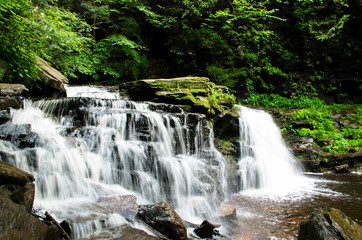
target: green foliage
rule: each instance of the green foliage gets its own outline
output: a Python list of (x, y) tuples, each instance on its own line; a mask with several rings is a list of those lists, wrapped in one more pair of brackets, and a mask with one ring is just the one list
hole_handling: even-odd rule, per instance
[[(305, 121), (313, 126), (311, 129), (307, 128), (293, 129), (290, 126), (290, 133), (294, 135), (313, 138), (315, 141), (315, 147), (319, 147), (326, 151), (336, 153), (343, 153), (348, 152), (351, 148), (358, 150), (358, 148), (362, 147), (362, 127), (359, 126), (360, 114), (351, 114), (347, 116), (351, 119), (348, 126), (340, 126), (339, 122), (335, 120), (337, 115), (336, 114), (340, 112), (351, 111), (355, 111), (351, 105), (339, 105), (335, 104), (333, 105), (326, 105), (321, 109), (313, 109), (309, 108), (298, 110), (288, 114), (290, 118), (289, 122), (301, 121)], [(329, 138), (332, 144), (324, 144)], [(358, 106), (357, 111), (361, 112), (361, 106)], [(343, 120), (345, 117), (341, 117)]]
[(294, 4), (296, 8), (295, 13), (298, 17), (298, 26), (300, 30), (307, 31), (313, 35), (316, 39), (320, 41), (324, 41), (335, 37), (339, 35), (345, 24), (349, 20), (350, 14), (345, 14), (345, 10), (349, 8), (348, 1), (342, 1), (334, 2), (336, 1), (298, 1)]
[[(64, 60), (81, 51), (82, 45), (87, 39), (82, 36), (82, 31), (86, 31), (87, 25), (78, 18), (76, 14), (63, 10), (52, 5), (46, 1), (42, 1), (39, 6), (32, 2), (23, 0), (15, 1), (2, 0), (0, 4), (0, 54), (4, 60), (8, 61), (15, 75), (14, 79), (19, 78), (30, 87), (34, 85), (38, 79), (38, 68), (35, 62), (38, 56), (54, 64), (59, 63), (60, 69)], [(65, 74), (68, 68), (64, 67)]]
[(236, 103), (236, 97), (228, 92), (222, 89), (218, 88), (212, 88), (210, 92), (209, 97), (211, 103), (215, 103), (218, 105), (222, 105), (227, 107), (231, 109)]
[(325, 103), (321, 100), (315, 97), (311, 98), (303, 95), (299, 95), (293, 98), (284, 97), (280, 95), (276, 94), (250, 94), (250, 96), (242, 101), (245, 104), (253, 106), (273, 107), (282, 108), (286, 108), (290, 109), (297, 108), (323, 109), (325, 107)]

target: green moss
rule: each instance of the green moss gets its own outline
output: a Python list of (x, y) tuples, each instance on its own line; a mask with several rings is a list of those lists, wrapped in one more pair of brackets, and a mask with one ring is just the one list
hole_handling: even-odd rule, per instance
[(210, 82), (208, 78), (202, 77), (188, 77), (186, 78), (164, 79), (146, 80), (142, 83), (147, 83), (152, 90), (155, 91), (155, 95), (159, 97), (168, 99), (172, 102), (175, 102), (179, 104), (190, 105), (192, 110), (198, 112), (202, 112), (208, 115), (224, 114), (227, 112), (233, 112), (233, 107), (236, 102), (236, 98), (228, 92), (227, 88), (218, 86), (214, 83)]

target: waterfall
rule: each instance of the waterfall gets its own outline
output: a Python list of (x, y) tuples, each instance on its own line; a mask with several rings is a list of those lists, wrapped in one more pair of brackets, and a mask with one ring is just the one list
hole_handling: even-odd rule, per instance
[(97, 205), (98, 198), (103, 197), (130, 194), (136, 196), (139, 204), (166, 201), (185, 219), (210, 217), (222, 200), (226, 185), (225, 176), (225, 162), (223, 156), (213, 147), (213, 133), (205, 116), (200, 114), (184, 113), (182, 109), (171, 105), (148, 104), (122, 100), (118, 95), (92, 87), (67, 87), (68, 99), (42, 100), (34, 102), (25, 102), (22, 109), (12, 111), (12, 124), (31, 124), (31, 131), (37, 135), (35, 147), (23, 149), (0, 140), (1, 150), (13, 155), (12, 161), (17, 167), (29, 171), (35, 176), (36, 192), (34, 208), (47, 210), (57, 218), (69, 220), (73, 225), (75, 239), (93, 232), (100, 231), (106, 227), (110, 214)]
[(239, 121), (241, 153), (239, 163), (239, 169), (241, 176), (241, 187), (243, 190), (258, 189), (269, 190), (274, 193), (287, 190), (298, 186), (302, 180), (300, 176), (302, 169), (292, 154), (285, 145), (280, 130), (274, 122), (271, 116), (267, 113), (260, 110), (250, 109), (239, 105)]

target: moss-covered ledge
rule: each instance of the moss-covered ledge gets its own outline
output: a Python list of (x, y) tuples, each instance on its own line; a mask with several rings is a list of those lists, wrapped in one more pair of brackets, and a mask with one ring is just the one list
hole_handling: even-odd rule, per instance
[(148, 79), (122, 83), (119, 87), (121, 94), (129, 96), (132, 100), (139, 101), (147, 101), (169, 103), (181, 105), (193, 112), (203, 113), (209, 116), (225, 115), (227, 113), (237, 115), (237, 110), (233, 109), (236, 99), (232, 94), (230, 94), (227, 87), (217, 85), (205, 77), (180, 77), (182, 78), (158, 79)]

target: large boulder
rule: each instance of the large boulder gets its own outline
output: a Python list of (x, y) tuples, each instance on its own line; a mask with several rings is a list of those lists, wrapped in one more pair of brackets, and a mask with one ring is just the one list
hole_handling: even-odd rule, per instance
[(35, 194), (34, 177), (29, 173), (19, 169), (5, 162), (0, 161), (0, 239), (18, 239), (41, 240), (61, 240), (63, 233), (54, 225), (48, 225), (37, 217), (32, 214), (32, 208)]
[(50, 97), (48, 98), (65, 97), (66, 95), (66, 90), (64, 84), (67, 84), (69, 82), (67, 78), (61, 73), (56, 69), (50, 66), (45, 60), (38, 58), (37, 63), (40, 68), (39, 76), (41, 81), (40, 82), (39, 87), (40, 85), (40, 90), (34, 86), (31, 93), (33, 96), (40, 97)]
[(0, 192), (2, 196), (6, 196), (10, 198), (14, 203), (19, 204), (24, 206), (27, 212), (31, 213), (33, 203), (34, 199), (35, 188), (33, 183), (34, 179), (32, 175), (13, 166), (5, 162), (0, 161)]
[(20, 84), (16, 84), (0, 83), (0, 95), (5, 96), (11, 96), (9, 97), (18, 96), (25, 96), (28, 92), (29, 91), (24, 85)]
[(166, 202), (163, 201), (155, 204), (144, 205), (140, 206), (137, 216), (149, 226), (167, 237), (171, 239), (178, 240), (187, 240), (187, 233), (186, 228), (182, 220), (179, 216)]
[[(148, 101), (178, 104), (188, 107), (193, 112), (197, 112), (212, 115), (224, 114), (229, 111), (232, 111), (232, 108), (236, 100), (225, 96), (231, 96), (228, 92), (227, 88), (223, 86), (218, 86), (205, 77), (180, 77), (182, 78), (160, 79), (148, 79), (123, 83), (119, 86), (120, 92), (128, 96), (132, 99), (138, 101)], [(222, 96), (222, 100), (218, 99)]]
[(330, 208), (332, 209), (318, 209), (314, 211), (309, 221), (303, 222), (301, 224), (298, 236), (298, 240), (326, 240), (330, 239), (337, 240), (353, 240), (362, 239), (362, 227), (351, 219), (338, 209)]

